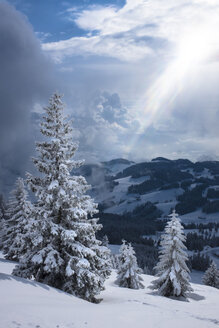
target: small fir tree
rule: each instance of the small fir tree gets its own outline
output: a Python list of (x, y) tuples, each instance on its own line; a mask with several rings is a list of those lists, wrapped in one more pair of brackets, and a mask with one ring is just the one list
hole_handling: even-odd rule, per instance
[(119, 265), (117, 281), (120, 287), (124, 287), (133, 289), (137, 289), (144, 288), (144, 286), (142, 283), (143, 278), (139, 275), (143, 272), (142, 271), (137, 265), (137, 261), (134, 250), (131, 244), (127, 245), (125, 241), (124, 240), (122, 245), (121, 245), (119, 257)]
[(37, 281), (45, 283), (92, 302), (97, 302), (95, 296), (104, 289), (104, 282), (110, 273), (110, 263), (108, 249), (102, 246), (100, 241), (96, 239), (95, 233), (102, 227), (92, 216), (97, 213), (97, 206), (89, 196), (85, 194), (89, 187), (83, 176), (71, 176), (72, 170), (81, 166), (84, 161), (76, 161), (72, 159), (77, 149), (77, 145), (72, 140), (72, 130), (69, 123), (63, 116), (63, 105), (61, 96), (56, 93), (50, 99), (49, 106), (44, 109), (46, 113), (41, 124), (41, 131), (46, 140), (37, 144), (38, 157), (33, 160), (36, 167), (42, 175), (35, 177), (28, 173), (28, 182), (37, 199), (35, 207), (36, 218), (38, 222), (38, 233), (39, 237), (36, 241), (35, 246), (22, 260), (19, 266), (14, 270), (14, 274), (28, 278), (34, 277)]
[(3, 213), (1, 207), (0, 209), (0, 248), (1, 250), (3, 246), (2, 242), (4, 241), (2, 241), (3, 237), (4, 225), (4, 218)]
[(118, 255), (116, 254), (111, 254), (111, 261), (112, 269), (114, 269), (118, 270), (119, 266), (119, 264)]
[(109, 246), (109, 241), (107, 235), (104, 235), (102, 239), (102, 245), (108, 248)]
[(159, 257), (159, 261), (155, 269), (158, 279), (152, 282), (151, 289), (158, 289), (159, 294), (165, 296), (182, 296), (186, 297), (186, 293), (192, 290), (189, 281), (189, 270), (186, 264), (188, 257), (186, 251), (185, 253), (186, 247), (184, 244), (186, 238), (183, 232), (183, 228), (180, 222), (178, 215), (175, 211), (170, 215), (171, 219), (167, 224), (165, 228), (165, 232), (161, 238), (161, 248)]
[(31, 218), (32, 208), (31, 203), (27, 199), (27, 192), (25, 188), (24, 182), (22, 178), (18, 178), (15, 184), (15, 189), (11, 192), (11, 196), (9, 200), (8, 208), (6, 214), (8, 219), (4, 221), (3, 236), (3, 252), (6, 258), (12, 260), (19, 260), (26, 252), (30, 248), (31, 238), (28, 230), (30, 229), (31, 221), (30, 216)]
[(5, 215), (6, 210), (6, 206), (4, 198), (2, 194), (0, 194), (0, 211), (2, 216), (4, 217)]
[(219, 289), (219, 270), (217, 268), (217, 264), (216, 266), (215, 262), (212, 262), (210, 266), (206, 271), (203, 277), (203, 283), (208, 286), (214, 287)]

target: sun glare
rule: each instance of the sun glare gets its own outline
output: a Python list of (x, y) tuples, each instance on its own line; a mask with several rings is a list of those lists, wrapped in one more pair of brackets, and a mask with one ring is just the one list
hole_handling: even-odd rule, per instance
[(147, 91), (139, 106), (140, 108), (144, 108), (144, 119), (141, 118), (141, 125), (140, 132), (144, 130), (158, 119), (163, 113), (166, 117), (171, 110), (175, 99), (180, 93), (187, 82), (186, 81), (197, 74), (198, 74), (200, 66), (209, 60), (214, 53), (218, 35), (214, 27), (210, 28), (210, 26), (203, 25), (201, 26), (191, 27), (186, 30), (181, 37), (179, 35), (178, 44), (175, 48), (175, 52), (172, 52), (172, 60), (169, 64), (164, 72), (158, 77)]
[(182, 38), (179, 45), (176, 55), (176, 59), (175, 63), (178, 67), (179, 71), (182, 71), (182, 73), (186, 73), (187, 69), (193, 68), (202, 62), (208, 59), (211, 53), (214, 34), (208, 29), (204, 28), (199, 28), (189, 33), (189, 32), (184, 36)]

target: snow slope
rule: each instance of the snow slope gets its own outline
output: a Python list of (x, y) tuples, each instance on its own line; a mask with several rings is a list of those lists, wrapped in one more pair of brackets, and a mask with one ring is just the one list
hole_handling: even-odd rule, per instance
[(162, 190), (158, 190), (141, 195), (137, 194), (128, 194), (128, 188), (132, 185), (136, 185), (148, 180), (149, 176), (140, 177), (139, 179), (134, 179), (130, 176), (123, 178), (115, 180), (118, 184), (110, 194), (108, 193), (103, 194), (103, 193), (96, 198), (97, 201), (100, 202), (108, 198), (108, 199), (112, 200), (115, 204), (114, 206), (110, 206), (104, 211), (105, 213), (124, 214), (124, 212), (131, 212), (138, 206), (144, 204), (149, 201), (156, 204), (157, 207), (162, 210), (165, 215), (169, 214), (171, 208), (175, 207), (177, 202), (175, 198), (183, 193), (183, 191), (181, 188), (175, 189)]
[[(115, 271), (106, 283), (106, 289), (101, 295), (103, 301), (99, 304), (92, 304), (60, 291), (42, 284), (11, 276), (12, 263), (1, 259), (0, 264), (0, 275), (0, 288), (1, 292), (0, 305), (0, 328), (80, 328), (84, 327), (91, 328), (143, 328), (147, 327), (152, 328), (167, 328), (176, 327), (178, 328), (191, 327), (207, 328), (219, 326), (219, 315), (218, 311), (219, 297), (219, 290), (210, 287), (198, 285), (193, 285), (194, 292), (190, 294), (188, 301), (171, 299), (159, 296), (147, 288), (140, 290), (133, 290), (117, 287), (114, 282), (116, 277)], [(142, 275), (143, 277), (145, 286), (148, 286), (153, 278), (152, 276)]]
[[(219, 198), (207, 196), (209, 189), (213, 189), (218, 190), (219, 168), (219, 162), (212, 161), (208, 162), (201, 162), (193, 163), (187, 160), (180, 160), (173, 161), (166, 159), (159, 158), (151, 161), (152, 162), (133, 163), (123, 159), (118, 159), (102, 163), (107, 170), (105, 177), (94, 179), (95, 183), (92, 195), (96, 202), (103, 205), (103, 212), (122, 215), (127, 212), (132, 212), (135, 208), (148, 202), (155, 204), (162, 212), (161, 217), (166, 218), (172, 209), (179, 203), (178, 196), (183, 194), (186, 189), (178, 186), (171, 186), (171, 181), (179, 184), (187, 182), (189, 191), (205, 183), (206, 185), (202, 193), (202, 197), (207, 197), (208, 202), (219, 200)], [(195, 206), (196, 210), (187, 214), (181, 216), (182, 222), (187, 224), (192, 223), (200, 223), (219, 222), (219, 216), (218, 212), (205, 214), (199, 206)], [(134, 194), (129, 192), (129, 187), (139, 185), (146, 181), (158, 181), (161, 179), (156, 188), (152, 182), (151, 189), (141, 189), (135, 188)], [(111, 188), (106, 188), (106, 184), (111, 180)], [(167, 172), (175, 172), (172, 176), (169, 173), (169, 179)], [(190, 175), (182, 177), (182, 173)], [(113, 187), (113, 182), (116, 183)]]

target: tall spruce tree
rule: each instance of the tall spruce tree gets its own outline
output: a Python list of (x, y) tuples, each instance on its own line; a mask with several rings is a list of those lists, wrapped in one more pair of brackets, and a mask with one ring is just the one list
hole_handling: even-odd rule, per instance
[(27, 199), (27, 192), (25, 188), (24, 182), (22, 178), (17, 178), (15, 185), (15, 189), (11, 191), (11, 196), (9, 200), (7, 211), (6, 213), (7, 219), (4, 220), (3, 235), (3, 252), (6, 258), (12, 260), (18, 260), (25, 254), (27, 250), (30, 246), (31, 240), (30, 231), (32, 208), (31, 203)]
[(203, 280), (202, 280), (205, 285), (211, 286), (219, 289), (219, 269), (218, 271), (217, 266), (214, 261), (213, 261), (210, 266), (206, 271), (203, 277)]
[(131, 244), (126, 244), (126, 241), (123, 240), (123, 242), (120, 248), (119, 261), (119, 266), (118, 273), (117, 282), (119, 286), (128, 288), (133, 289), (137, 289), (144, 288), (144, 286), (142, 283), (143, 278), (139, 275), (143, 272), (142, 271), (137, 265), (137, 261), (134, 250)]
[(165, 228), (165, 232), (161, 238), (161, 248), (159, 257), (159, 261), (155, 269), (157, 273), (158, 279), (152, 282), (151, 289), (158, 289), (159, 294), (165, 296), (182, 296), (186, 297), (187, 292), (192, 290), (189, 281), (189, 270), (186, 264), (188, 257), (186, 251), (185, 253), (186, 247), (184, 244), (186, 238), (183, 232), (183, 228), (180, 222), (178, 215), (175, 211), (170, 215), (171, 219), (167, 224)]
[(72, 140), (72, 130), (69, 123), (63, 115), (63, 103), (60, 95), (56, 93), (51, 97), (49, 104), (45, 109), (45, 115), (41, 124), (41, 131), (47, 141), (37, 143), (38, 158), (32, 159), (40, 174), (37, 178), (28, 173), (27, 179), (29, 186), (35, 194), (37, 199), (35, 210), (38, 226), (39, 242), (23, 259), (19, 266), (14, 270), (14, 274), (29, 278), (34, 277), (37, 281), (45, 283), (92, 302), (97, 302), (95, 296), (104, 289), (104, 282), (110, 273), (110, 262), (107, 248), (101, 246), (101, 242), (97, 240), (95, 234), (101, 227), (97, 220), (91, 217), (97, 213), (97, 204), (85, 193), (89, 188), (83, 176), (71, 176), (71, 171), (81, 166), (84, 161), (76, 161), (72, 159), (77, 149), (77, 145)]

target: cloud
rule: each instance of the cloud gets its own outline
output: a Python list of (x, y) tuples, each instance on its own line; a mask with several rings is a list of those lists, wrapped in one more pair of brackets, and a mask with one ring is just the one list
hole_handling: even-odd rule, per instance
[(106, 37), (94, 36), (89, 37), (74, 37), (67, 40), (60, 41), (56, 42), (46, 43), (42, 45), (44, 51), (48, 52), (53, 57), (56, 62), (60, 63), (65, 57), (81, 55), (87, 56), (92, 55), (103, 56), (115, 58), (124, 61), (135, 61), (144, 58), (146, 54), (152, 53), (152, 50), (146, 45), (140, 41), (137, 43), (131, 36), (123, 37), (117, 37), (117, 39), (110, 37)]
[(0, 124), (0, 190), (3, 191), (11, 184), (17, 174), (23, 174), (34, 143), (32, 137), (30, 129), (30, 112), (35, 101), (45, 99), (51, 91), (51, 81), (48, 76), (50, 75), (49, 61), (47, 60), (42, 52), (39, 41), (37, 40), (33, 31), (25, 16), (16, 11), (13, 7), (1, 1), (0, 6), (0, 65), (1, 69), (0, 80), (0, 90), (1, 98), (0, 113), (1, 117)]
[(134, 132), (138, 126), (138, 123), (123, 104), (121, 103), (121, 99), (117, 93), (103, 92), (99, 91), (94, 94), (87, 96), (82, 103), (82, 98), (80, 98), (80, 106), (76, 106), (79, 104), (74, 103), (74, 107), (80, 108), (77, 110), (67, 108), (67, 110), (71, 115), (73, 119), (73, 125), (74, 139), (79, 142), (79, 149), (76, 155), (80, 158), (85, 158), (86, 162), (90, 163), (122, 156), (129, 157), (129, 153), (130, 149), (127, 146), (129, 139), (133, 137)]
[[(170, 0), (166, 1), (160, 0), (127, 0), (125, 5), (121, 8), (114, 6), (91, 6), (80, 11), (70, 11), (66, 13), (77, 26), (82, 30), (87, 31), (87, 35), (82, 37), (73, 37), (67, 40), (43, 44), (43, 49), (48, 52), (57, 60), (62, 61), (65, 57), (79, 55), (89, 55), (106, 56), (118, 59), (122, 61), (138, 61), (150, 56), (154, 55), (154, 52), (162, 51), (165, 39), (171, 45), (178, 45), (179, 41), (194, 28), (200, 25), (208, 25), (212, 26), (211, 32), (219, 30), (219, 24), (218, 20), (219, 10), (218, 2), (215, 0), (192, 0), (188, 2), (187, 0)], [(153, 48), (156, 43), (156, 49)]]
[(127, 109), (122, 106), (121, 103), (119, 95), (117, 93), (111, 94), (107, 92), (103, 92), (98, 98), (96, 98), (94, 102), (96, 106), (95, 107), (96, 109), (94, 117), (95, 122), (99, 122), (104, 121), (108, 122), (110, 124), (117, 124), (122, 127), (126, 127), (128, 126), (127, 113)]
[(43, 42), (52, 36), (52, 34), (48, 32), (35, 32), (36, 35), (38, 39), (42, 42)]
[(74, 15), (72, 18), (79, 27), (85, 30), (89, 30), (92, 31), (97, 30), (102, 31), (104, 24), (112, 20), (116, 17), (117, 13), (117, 8), (112, 6), (104, 7), (98, 6), (100, 7), (95, 7), (95, 9), (85, 10), (81, 13), (80, 13), (76, 19), (74, 19)]

